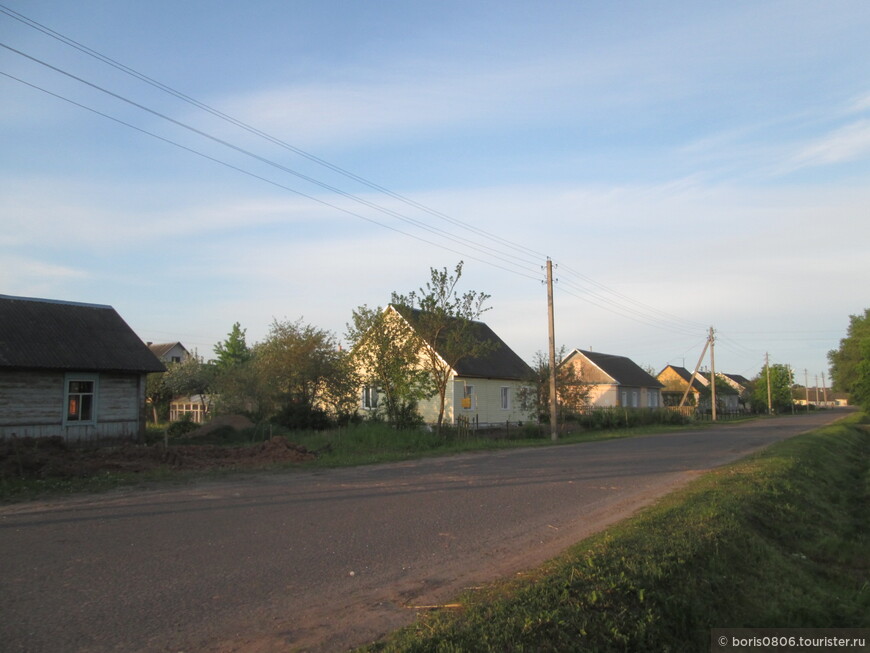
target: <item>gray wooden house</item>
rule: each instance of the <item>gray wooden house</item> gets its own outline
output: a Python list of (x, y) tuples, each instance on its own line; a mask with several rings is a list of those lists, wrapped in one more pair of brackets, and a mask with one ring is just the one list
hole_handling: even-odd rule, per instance
[(108, 306), (0, 295), (0, 438), (60, 436), (67, 440), (76, 441), (125, 438), (138, 439), (144, 435), (145, 380), (147, 373), (166, 371), (162, 364), (112, 307)]

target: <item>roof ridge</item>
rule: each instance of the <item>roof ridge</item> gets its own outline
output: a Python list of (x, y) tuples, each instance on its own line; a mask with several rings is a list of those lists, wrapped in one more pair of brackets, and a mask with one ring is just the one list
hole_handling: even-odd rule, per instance
[(108, 309), (115, 310), (111, 305), (65, 300), (29, 297), (0, 294), (0, 299), (22, 301), (39, 302), (53, 304), (77, 306), (95, 308)]

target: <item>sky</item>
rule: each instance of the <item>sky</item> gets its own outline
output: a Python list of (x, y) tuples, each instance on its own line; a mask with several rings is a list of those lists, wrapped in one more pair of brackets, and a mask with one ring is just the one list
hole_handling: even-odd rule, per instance
[(850, 316), (870, 307), (870, 4), (863, 0), (690, 2), (496, 1), (421, 3), (359, 0), (131, 1), (0, 0), (0, 294), (112, 305), (145, 342), (181, 342), (207, 359), (238, 321), (250, 344), (264, 340), (273, 321), (303, 321), (343, 338), (354, 307), (387, 305), (391, 296), (425, 286), (431, 270), (464, 265), (459, 288), (491, 294), (483, 319), (528, 363), (548, 347), (545, 260), (553, 260), (556, 341), (559, 346), (623, 355), (656, 373), (669, 363), (694, 369), (712, 326), (716, 370), (755, 377), (766, 361), (793, 366), (798, 383), (821, 384), (828, 373), (827, 354), (845, 336)]

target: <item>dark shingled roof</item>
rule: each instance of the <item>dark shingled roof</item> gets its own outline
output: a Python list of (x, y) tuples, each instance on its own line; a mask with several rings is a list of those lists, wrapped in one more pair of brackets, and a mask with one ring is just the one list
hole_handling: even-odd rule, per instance
[(752, 382), (748, 379), (742, 375), (738, 374), (731, 374), (723, 373), (723, 377), (724, 375), (733, 381), (743, 386), (746, 386)]
[[(679, 375), (684, 381), (688, 382), (692, 379), (693, 375), (686, 368), (681, 366), (670, 365), (665, 368), (669, 367)], [(661, 371), (664, 372), (664, 369)]]
[(664, 387), (660, 382), (627, 357), (577, 349), (580, 353), (614, 379), (620, 386), (641, 387)]
[[(471, 324), (477, 339), (494, 343), (494, 348), (483, 357), (466, 357), (461, 359), (454, 368), (458, 376), (481, 378), (524, 380), (532, 378), (533, 372), (529, 366), (485, 323), (474, 320)], [(391, 306), (401, 315), (411, 322), (421, 311), (404, 306), (392, 304)], [(438, 349), (438, 343), (429, 343), (440, 355), (444, 356)], [(459, 319), (453, 320), (458, 323)]]
[(0, 368), (68, 370), (73, 371), (134, 372), (139, 373), (166, 371), (164, 366), (111, 306), (97, 305), (0, 295)]

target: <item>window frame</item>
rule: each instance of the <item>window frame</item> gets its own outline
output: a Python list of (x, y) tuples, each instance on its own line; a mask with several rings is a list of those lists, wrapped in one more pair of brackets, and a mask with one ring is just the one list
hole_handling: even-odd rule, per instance
[(379, 393), (376, 386), (365, 386), (362, 391), (361, 406), (363, 410), (375, 411), (378, 409), (379, 399)]
[[(68, 426), (87, 425), (93, 425), (97, 423), (99, 386), (99, 374), (68, 373), (64, 377), (63, 423)], [(79, 405), (75, 413), (81, 415), (84, 404), (83, 397), (90, 397), (90, 415), (86, 420), (79, 417), (71, 417), (71, 401), (79, 397)], [(80, 391), (72, 392), (72, 383), (92, 383), (91, 392)]]
[(500, 401), (501, 409), (507, 411), (511, 410), (511, 386), (500, 386)]
[[(467, 384), (463, 383), (462, 410), (470, 411), (471, 410), (476, 410), (477, 406), (475, 388), (475, 384)], [(468, 406), (464, 406), (464, 400), (468, 399)]]

